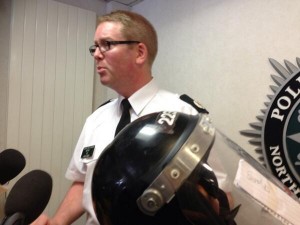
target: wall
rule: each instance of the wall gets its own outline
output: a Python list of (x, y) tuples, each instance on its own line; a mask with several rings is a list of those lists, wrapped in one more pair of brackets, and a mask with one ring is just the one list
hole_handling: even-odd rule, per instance
[[(5, 29), (6, 48), (1, 54), (1, 58), (6, 57), (5, 66), (1, 73), (5, 82), (1, 83), (5, 89), (2, 105), (3, 113), (3, 128), (6, 139), (3, 148), (14, 148), (20, 150), (26, 158), (26, 166), (22, 173), (8, 184), (9, 190), (19, 178), (29, 171), (36, 169), (41, 169), (48, 172), (52, 175), (53, 183), (52, 195), (46, 211), (52, 216), (56, 210), (70, 184), (65, 178), (64, 174), (86, 117), (92, 112), (94, 62), (88, 51), (88, 47), (92, 44), (96, 22), (96, 13), (83, 9), (49, 0), (15, 0), (6, 6), (5, 26), (1, 24)], [(2, 203), (0, 213), (0, 220), (3, 214)], [(5, 200), (1, 197), (1, 202)]]
[(2, 0), (0, 4), (0, 30), (1, 28), (0, 37), (0, 101), (1, 105), (0, 110), (0, 151), (4, 149), (6, 145), (6, 136), (7, 104), (7, 94), (8, 88), (7, 90), (9, 63), (9, 58), (10, 32), (11, 2), (10, 0)]
[[(0, 92), (0, 152), (4, 149), (11, 147), (21, 150), (26, 157), (27, 161), (27, 167), (26, 172), (31, 169), (42, 169), (50, 172), (54, 180), (54, 185), (52, 197), (48, 205), (48, 213), (53, 214), (64, 195), (64, 193), (69, 184), (64, 177), (65, 169), (70, 159), (73, 148), (82, 126), (82, 120), (86, 118), (87, 114), (82, 118), (66, 126), (75, 128), (76, 132), (63, 132), (69, 136), (62, 138), (62, 130), (55, 129), (55, 137), (51, 137), (49, 126), (45, 126), (40, 122), (43, 115), (48, 112), (48, 117), (51, 112), (47, 110), (39, 110), (46, 107), (49, 110), (49, 103), (41, 99), (51, 95), (45, 95), (43, 88), (61, 93), (59, 102), (63, 102), (63, 96), (65, 92), (71, 94), (69, 79), (65, 86), (60, 85), (62, 88), (52, 88), (47, 81), (44, 87), (43, 80), (52, 80), (53, 76), (51, 76), (50, 71), (45, 70), (47, 74), (44, 78), (42, 66), (50, 61), (45, 59), (47, 55), (45, 52), (46, 47), (42, 45), (43, 41), (46, 34), (39, 31), (45, 31), (45, 28), (49, 29), (50, 25), (45, 26), (39, 25), (47, 20), (47, 9), (43, 8), (45, 14), (36, 23), (36, 29), (42, 29), (36, 32), (34, 27), (26, 28), (27, 38), (25, 41), (26, 45), (22, 46), (22, 34), (11, 35), (14, 20), (12, 18), (13, 1), (9, 0), (1, 0), (0, 5)], [(92, 11), (99, 15), (103, 14), (108, 10), (112, 10), (116, 8), (128, 9), (128, 7), (112, 2), (108, 4), (102, 1), (96, 0), (56, 0), (51, 6), (56, 5), (55, 2), (59, 2), (64, 3), (63, 9), (67, 9), (66, 5), (73, 6)], [(99, 85), (98, 75), (94, 73), (94, 89), (95, 93), (93, 97), (94, 108), (107, 98), (107, 88)], [(43, 12), (36, 8), (35, 3), (39, 3), (39, 8), (46, 0), (34, 0), (30, 1), (14, 0), (17, 2), (26, 4), (26, 9), (31, 12), (24, 20), (24, 26), (30, 24), (27, 20), (32, 22), (37, 11)], [(83, 73), (82, 69), (77, 62), (73, 72), (69, 78), (74, 77), (77, 81), (78, 76), (90, 77)], [(10, 103), (10, 110), (8, 105), (9, 99), (13, 96), (29, 100), (29, 102)], [(73, 116), (83, 110), (90, 115), (92, 109), (89, 104), (82, 107), (82, 103)], [(74, 102), (71, 98), (66, 97), (67, 100), (65, 106), (59, 105), (68, 110), (63, 110), (65, 113), (71, 109)], [(93, 59), (88, 52), (88, 47), (85, 46), (83, 55), (89, 55), (87, 60), (78, 59), (81, 62), (93, 63)], [(5, 195), (1, 193), (0, 198), (0, 220), (2, 220)], [(31, 61), (34, 57), (33, 50), (37, 53), (44, 53), (44, 57), (35, 57), (39, 61), (35, 64)], [(58, 138), (61, 139), (59, 146), (45, 143)], [(55, 123), (48, 119), (44, 124), (61, 126), (65, 122)], [(14, 80), (9, 84), (14, 85), (9, 96), (8, 90), (9, 78)], [(63, 71), (60, 71), (56, 80), (64, 81)], [(64, 146), (64, 148), (59, 147), (63, 143), (70, 143), (70, 134), (71, 140), (73, 146)], [(49, 155), (60, 155), (63, 157), (58, 157), (56, 161), (50, 159)], [(17, 179), (25, 173), (22, 173), (10, 183), (9, 190)], [(13, 50), (13, 63), (9, 60), (11, 47)], [(60, 29), (62, 33), (70, 32), (70, 28), (65, 29)], [(64, 49), (62, 40), (59, 50), (64, 53)], [(69, 13), (74, 13), (75, 7), (69, 7)], [(91, 46), (93, 43), (93, 35), (88, 38)], [(59, 70), (60, 66), (49, 66), (53, 69)], [(46, 50), (47, 53), (54, 51), (55, 47)], [(70, 43), (74, 44), (75, 38), (68, 41), (70, 47)], [(71, 121), (72, 114), (64, 117)], [(85, 218), (83, 217), (76, 223), (81, 224)], [(19, 75), (20, 80), (13, 79), (16, 75)], [(63, 15), (68, 16), (68, 12), (64, 12), (60, 11)], [(51, 153), (52, 145), (56, 153)], [(84, 23), (86, 20), (79, 20), (79, 23)], [(22, 25), (21, 23), (21, 29), (14, 30), (22, 32)], [(19, 123), (16, 117), (23, 120)], [(21, 9), (20, 18), (24, 13)], [(47, 39), (47, 45), (49, 48), (50, 43)], [(62, 59), (64, 54), (58, 54)], [(79, 32), (81, 36), (86, 32)], [(81, 86), (77, 90), (84, 90)], [(34, 113), (30, 116), (30, 109)], [(61, 113), (54, 113), (57, 115), (64, 115)], [(66, 162), (63, 162), (64, 158), (68, 158)], [(56, 16), (51, 14), (55, 21)], [(92, 71), (86, 70), (89, 75)], [(77, 82), (77, 84), (83, 84), (84, 82)], [(76, 99), (83, 97), (77, 95)], [(41, 157), (46, 154), (48, 158)], [(17, 70), (22, 64), (22, 69)], [(90, 102), (92, 96), (88, 96)], [(59, 167), (63, 171), (57, 171)], [(44, 143), (42, 148), (39, 144)], [(74, 45), (71, 49), (75, 51)], [(79, 121), (80, 127), (76, 125)], [(78, 10), (82, 13), (85, 10)], [(11, 41), (11, 38), (18, 41)], [(11, 62), (11, 69), (8, 68)], [(93, 22), (95, 28), (95, 18)], [(94, 90), (90, 86), (89, 90)], [(29, 129), (33, 133), (27, 132)], [(72, 70), (69, 66), (69, 72)]]
[[(94, 11), (97, 15), (101, 15), (105, 14), (107, 10), (109, 10), (114, 7), (119, 7), (117, 6), (121, 4), (116, 4), (112, 2), (108, 4), (101, 0), (55, 0), (55, 1), (63, 3), (92, 11)], [(100, 85), (99, 77), (97, 73), (94, 73), (94, 85), (93, 90), (94, 88), (93, 103), (93, 110), (95, 110), (101, 103), (106, 101), (107, 97), (108, 88), (104, 86)], [(91, 45), (93, 44), (92, 42)]]
[[(81, 8), (96, 12), (97, 15), (102, 15), (106, 13), (106, 12), (110, 12), (114, 10), (130, 10), (132, 9), (128, 6), (124, 5), (117, 2), (111, 1), (107, 3), (102, 0), (75, 0), (77, 1), (71, 0), (54, 0), (56, 1), (75, 6)], [(115, 92), (108, 88), (100, 84), (99, 76), (95, 71), (94, 81), (94, 85), (93, 106), (93, 110), (97, 109), (102, 103), (107, 101), (108, 99), (116, 97), (116, 96)]]
[(278, 73), (270, 66), (268, 59), (273, 58), (282, 64), (285, 58), (296, 65), (296, 57), (299, 57), (300, 33), (298, 28), (300, 2), (295, 0), (286, 2), (279, 0), (268, 0), (264, 1), (258, 0), (249, 1), (245, 0), (188, 0), (184, 1), (178, 0), (146, 0), (133, 7), (134, 11), (141, 13), (151, 21), (157, 29), (159, 40), (159, 53), (153, 69), (153, 74), (162, 86), (177, 93), (186, 93), (198, 100), (209, 110), (215, 124), (221, 130), (255, 157), (254, 147), (248, 143), (248, 138), (240, 135), (241, 130), (249, 129), (249, 123), (256, 122), (256, 116), (263, 114), (259, 111), (266, 108), (263, 102), (268, 102), (267, 94), (272, 94), (269, 86), (275, 84), (269, 75)]
[[(11, 0), (1, 0), (0, 5), (0, 31), (1, 29), (0, 36), (0, 101), (1, 105), (0, 110), (0, 152), (6, 148), (6, 144), (7, 114), (8, 81), (9, 55), (9, 49), (10, 37), (9, 33), (10, 29), (10, 24), (11, 10), (10, 12), (11, 4)], [(3, 216), (4, 202), (5, 198), (5, 194), (1, 193), (0, 196), (0, 220)]]
[[(9, 57), (10, 35), (11, 11), (12, 0), (0, 0), (0, 26), (1, 30), (0, 35), (0, 92), (0, 100), (1, 104), (0, 111), (0, 151), (6, 148), (6, 138), (7, 104), (7, 99), (8, 73)], [(92, 11), (93, 11), (98, 15), (103, 15), (106, 11), (106, 4), (104, 1), (94, 0), (56, 0), (56, 1), (75, 6)], [(104, 100), (106, 97), (106, 91), (101, 90), (100, 94), (104, 95)], [(97, 80), (97, 84), (99, 83), (97, 79), (99, 76), (95, 75), (95, 80)]]
[(56, 0), (54, 1), (60, 2), (65, 4), (74, 6), (78, 7), (82, 9), (84, 9), (95, 12), (97, 15), (101, 15), (105, 13), (106, 11), (106, 4), (104, 1), (100, 0)]

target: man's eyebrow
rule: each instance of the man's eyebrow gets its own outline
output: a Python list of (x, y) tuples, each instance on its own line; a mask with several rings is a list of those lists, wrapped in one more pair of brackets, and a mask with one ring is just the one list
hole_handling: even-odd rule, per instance
[(103, 42), (103, 39), (97, 39), (99, 40), (94, 40), (94, 43), (97, 44)]
[(109, 40), (110, 40), (110, 38), (100, 38), (102, 39), (94, 40), (95, 45), (96, 44), (102, 43)]
[(114, 41), (115, 39), (111, 37), (105, 37), (95, 40), (99, 42), (108, 41)]

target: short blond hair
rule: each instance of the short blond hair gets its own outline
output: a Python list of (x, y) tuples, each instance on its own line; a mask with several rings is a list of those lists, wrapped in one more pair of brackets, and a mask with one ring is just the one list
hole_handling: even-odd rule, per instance
[(118, 10), (102, 16), (98, 18), (98, 25), (104, 22), (117, 22), (122, 23), (123, 27), (121, 31), (123, 36), (128, 40), (132, 40), (141, 42), (145, 44), (148, 50), (149, 56), (149, 64), (152, 65), (154, 61), (157, 54), (158, 45), (157, 36), (156, 32), (152, 24), (145, 18), (139, 14), (132, 12), (122, 10)]

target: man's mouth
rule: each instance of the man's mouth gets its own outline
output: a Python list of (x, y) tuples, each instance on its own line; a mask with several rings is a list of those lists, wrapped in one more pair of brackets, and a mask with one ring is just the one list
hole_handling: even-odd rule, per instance
[(100, 73), (104, 71), (105, 69), (105, 68), (101, 66), (97, 66), (97, 72)]

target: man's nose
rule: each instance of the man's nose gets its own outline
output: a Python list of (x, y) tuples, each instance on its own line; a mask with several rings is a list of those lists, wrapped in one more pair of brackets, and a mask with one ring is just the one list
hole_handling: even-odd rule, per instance
[(102, 52), (101, 52), (99, 47), (97, 47), (94, 53), (94, 56), (95, 60), (100, 59), (102, 59), (104, 56)]

